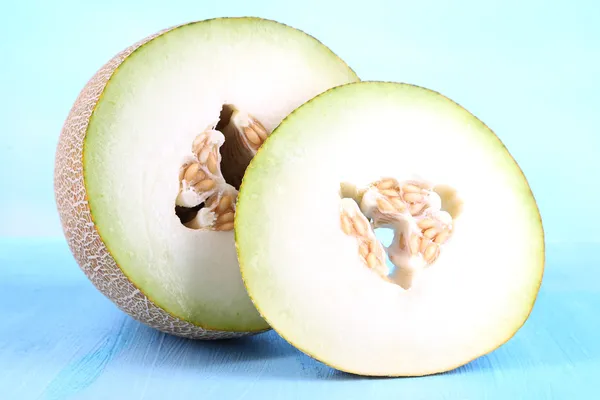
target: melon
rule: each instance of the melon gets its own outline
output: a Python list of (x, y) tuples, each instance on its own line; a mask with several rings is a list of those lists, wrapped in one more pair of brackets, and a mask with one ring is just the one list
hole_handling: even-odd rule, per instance
[(332, 88), (294, 110), (265, 142), (246, 170), (237, 202), (235, 233), (242, 276), (249, 294), (261, 315), (284, 339), (314, 358), (341, 371), (370, 376), (421, 376), (452, 370), (496, 349), (515, 335), (529, 317), (538, 293), (544, 269), (544, 232), (537, 204), (523, 172), (497, 135), (474, 115), (440, 93), (413, 85), (389, 82), (358, 82)]
[(314, 38), (298, 30), (274, 21), (249, 18), (221, 18), (190, 23), (164, 30), (146, 38), (119, 53), (99, 70), (81, 91), (67, 118), (60, 136), (55, 163), (55, 195), (64, 233), (76, 261), (95, 287), (125, 312), (142, 323), (164, 332), (194, 339), (228, 338), (261, 332), (270, 329), (249, 298), (242, 281), (235, 248), (233, 222), (239, 185), (246, 167), (262, 143), (276, 126), (296, 107), (332, 87), (358, 81), (356, 74), (329, 49)]

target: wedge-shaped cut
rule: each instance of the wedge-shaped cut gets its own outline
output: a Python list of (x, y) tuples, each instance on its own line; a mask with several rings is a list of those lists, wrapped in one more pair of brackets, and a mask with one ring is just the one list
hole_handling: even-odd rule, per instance
[(77, 261), (95, 286), (131, 316), (157, 329), (186, 337), (207, 339), (231, 337), (269, 329), (248, 298), (241, 278), (234, 245), (233, 218), (238, 187), (248, 162), (274, 127), (296, 107), (333, 86), (357, 81), (357, 77), (347, 65), (317, 40), (293, 28), (271, 21), (254, 18), (225, 18), (192, 23), (157, 33), (125, 50), (107, 63), (90, 81), (80, 94), (65, 124), (57, 151), (55, 182), (57, 202), (66, 237)]
[[(466, 110), (438, 93), (406, 84), (362, 82), (331, 89), (295, 110), (269, 137), (246, 171), (238, 200), (235, 226), (239, 260), (245, 285), (260, 313), (277, 332), (304, 352), (337, 369), (358, 374), (381, 376), (419, 376), (451, 370), (491, 351), (510, 339), (529, 317), (540, 286), (544, 263), (544, 234), (536, 202), (520, 168), (495, 134)], [(394, 238), (379, 242), (385, 235), (378, 228), (391, 228)]]

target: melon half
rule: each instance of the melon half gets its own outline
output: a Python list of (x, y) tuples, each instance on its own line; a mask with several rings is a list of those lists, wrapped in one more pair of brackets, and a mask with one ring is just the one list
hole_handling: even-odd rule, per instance
[(71, 250), (80, 266), (95, 286), (121, 309), (139, 321), (164, 332), (197, 339), (225, 338), (260, 332), (269, 328), (248, 297), (240, 275), (232, 227), (238, 186), (246, 166), (262, 142), (287, 114), (303, 103), (330, 88), (359, 80), (354, 72), (325, 46), (305, 33), (276, 22), (255, 18), (223, 18), (191, 23), (159, 32), (124, 50), (102, 67), (81, 92), (66, 121), (58, 145), (55, 169), (55, 193), (63, 229)]
[(431, 90), (401, 83), (361, 82), (335, 87), (299, 107), (279, 125), (250, 163), (242, 182), (235, 220), (236, 241), (243, 280), (259, 312), (278, 333), (300, 350), (339, 370), (363, 375), (384, 376), (420, 376), (451, 370), (489, 352), (508, 341), (527, 320), (536, 299), (544, 270), (544, 236), (540, 215), (526, 178), (508, 150), (489, 128), (458, 104)]

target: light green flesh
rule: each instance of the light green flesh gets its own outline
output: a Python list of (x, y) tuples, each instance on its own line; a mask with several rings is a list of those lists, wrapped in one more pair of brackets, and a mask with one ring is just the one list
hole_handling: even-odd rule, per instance
[(173, 315), (208, 329), (235, 331), (256, 331), (268, 328), (248, 298), (239, 271), (232, 232), (204, 232), (185, 228), (173, 212), (179, 185), (179, 171), (185, 156), (191, 155), (191, 144), (196, 135), (217, 122), (222, 105), (227, 102), (253, 115), (271, 130), (296, 107), (318, 94), (336, 85), (357, 81), (356, 75), (326, 47), (304, 33), (274, 22), (250, 18), (212, 20), (186, 25), (161, 36), (138, 49), (119, 67), (110, 80), (92, 116), (85, 140), (84, 156), (84, 176), (90, 208), (97, 228), (105, 244), (126, 276), (156, 304)]
[[(302, 351), (335, 368), (357, 374), (391, 376), (424, 375), (453, 369), (489, 352), (508, 340), (525, 322), (533, 306), (542, 277), (544, 261), (544, 235), (537, 207), (524, 175), (498, 138), (480, 121), (452, 101), (432, 91), (404, 84), (365, 82), (332, 89), (299, 108), (276, 129), (247, 169), (238, 200), (236, 235), (239, 259), (246, 287), (260, 313), (276, 331)], [(384, 281), (359, 259), (356, 242), (341, 231), (339, 219), (340, 182), (365, 184), (387, 176), (404, 179), (416, 176), (454, 187), (464, 202), (463, 211), (455, 221), (455, 232), (436, 263), (424, 271), (410, 291)]]

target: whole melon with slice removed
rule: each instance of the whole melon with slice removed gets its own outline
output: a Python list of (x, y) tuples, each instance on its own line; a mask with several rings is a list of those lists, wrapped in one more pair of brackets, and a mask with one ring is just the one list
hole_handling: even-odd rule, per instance
[(277, 332), (302, 351), (339, 370), (372, 376), (419, 376), (451, 370), (492, 351), (510, 339), (527, 320), (536, 299), (544, 269), (544, 234), (538, 207), (523, 172), (497, 136), (471, 113), (437, 92), (403, 83), (361, 82), (335, 87), (299, 107), (279, 125), (250, 163), (241, 187), (235, 220), (236, 241), (243, 280), (259, 312)]
[(58, 209), (66, 238), (77, 262), (95, 286), (121, 309), (143, 323), (167, 333), (198, 339), (228, 338), (265, 331), (270, 328), (253, 306), (241, 279), (234, 242), (233, 223), (238, 189), (246, 167), (266, 137), (291, 111), (308, 100), (334, 86), (359, 81), (354, 72), (325, 46), (309, 35), (277, 22), (256, 18), (222, 18), (186, 24), (159, 32), (124, 50), (103, 66), (82, 90), (66, 120), (58, 145), (55, 168), (55, 192)]

